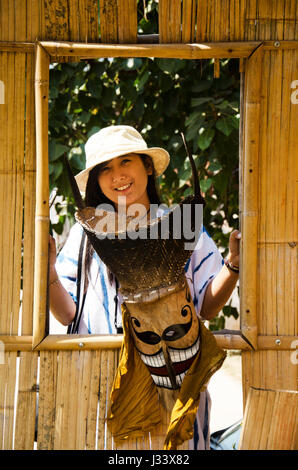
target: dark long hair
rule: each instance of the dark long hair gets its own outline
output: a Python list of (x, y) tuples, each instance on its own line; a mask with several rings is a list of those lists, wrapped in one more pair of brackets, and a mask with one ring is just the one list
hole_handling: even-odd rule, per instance
[[(98, 182), (98, 177), (102, 168), (106, 165), (106, 163), (102, 163), (93, 168), (89, 173), (85, 194), (85, 203), (87, 207), (95, 207), (95, 208), (101, 204), (109, 204), (115, 206), (112, 201), (107, 198), (102, 191)], [(151, 169), (153, 173), (148, 175), (148, 180), (146, 189), (150, 203), (160, 205), (161, 201), (157, 190), (155, 176), (155, 169), (151, 157), (147, 155), (139, 155), (146, 169)], [(88, 238), (87, 239), (85, 262), (84, 266), (85, 268), (85, 290), (88, 286), (88, 275), (94, 250)], [(112, 273), (109, 273), (110, 280), (112, 283), (113, 277)]]

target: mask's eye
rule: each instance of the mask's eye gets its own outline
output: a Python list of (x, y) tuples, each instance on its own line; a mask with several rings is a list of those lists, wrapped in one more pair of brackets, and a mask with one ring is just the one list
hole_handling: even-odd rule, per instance
[(132, 320), (135, 326), (139, 328), (141, 325), (138, 319), (134, 317), (133, 316)]
[(181, 309), (181, 313), (182, 317), (186, 317), (190, 312), (191, 315), (191, 310), (189, 306), (187, 305), (186, 305)]

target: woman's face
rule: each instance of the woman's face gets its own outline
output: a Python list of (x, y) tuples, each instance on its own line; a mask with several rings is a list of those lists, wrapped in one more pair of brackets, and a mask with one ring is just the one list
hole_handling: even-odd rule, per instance
[[(124, 205), (128, 208), (132, 204), (143, 204), (148, 210), (150, 203), (147, 191), (148, 174), (152, 174), (152, 169), (148, 168), (145, 168), (143, 161), (139, 155), (132, 153), (108, 161), (100, 171), (98, 177), (98, 182), (103, 193), (108, 199), (114, 203), (117, 209), (119, 204)], [(120, 196), (122, 200), (118, 200)]]

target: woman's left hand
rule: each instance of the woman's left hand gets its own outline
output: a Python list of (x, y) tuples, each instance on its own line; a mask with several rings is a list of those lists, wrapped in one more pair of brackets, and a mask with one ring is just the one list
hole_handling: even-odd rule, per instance
[(235, 266), (239, 267), (240, 257), (239, 258), (240, 246), (241, 232), (238, 230), (233, 230), (230, 235), (229, 242), (229, 252), (227, 257), (230, 262)]

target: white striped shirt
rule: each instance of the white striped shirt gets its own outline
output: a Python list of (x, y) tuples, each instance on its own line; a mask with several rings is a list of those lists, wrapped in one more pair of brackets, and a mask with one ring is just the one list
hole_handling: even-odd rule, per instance
[[(100, 259), (95, 251), (90, 265), (89, 284), (87, 291), (82, 315), (78, 331), (79, 334), (116, 334), (115, 317), (115, 306), (116, 289), (115, 280), (110, 281), (108, 271), (106, 266)], [(203, 301), (207, 286), (220, 270), (223, 264), (223, 260), (214, 242), (204, 227), (203, 227), (195, 250), (185, 266), (185, 272), (188, 282), (194, 305), (199, 316)], [(57, 259), (56, 266), (57, 272), (63, 285), (76, 302), (76, 285), (78, 266), (78, 253), (83, 232), (82, 228), (77, 222), (71, 229), (67, 240)], [(118, 292), (117, 312), (116, 319), (117, 327), (121, 326), (121, 296)]]

